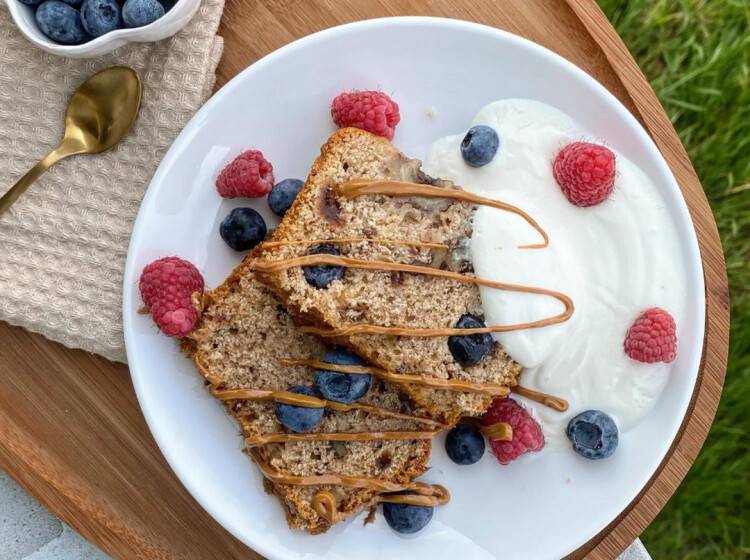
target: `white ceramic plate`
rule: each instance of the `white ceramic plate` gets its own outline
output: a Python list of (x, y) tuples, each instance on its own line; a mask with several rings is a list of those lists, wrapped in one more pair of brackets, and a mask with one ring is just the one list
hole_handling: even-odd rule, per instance
[[(661, 463), (684, 417), (695, 385), (703, 337), (704, 309), (702, 271), (695, 234), (684, 201), (670, 171), (647, 134), (617, 100), (587, 74), (551, 52), (511, 34), (471, 23), (431, 18), (401, 18), (368, 21), (331, 29), (299, 40), (262, 59), (235, 78), (205, 105), (182, 132), (161, 164), (144, 199), (132, 236), (124, 284), (124, 323), (129, 362), (138, 398), (153, 435), (174, 471), (203, 507), (234, 535), (259, 552), (273, 559), (349, 559), (560, 558), (590, 540), (630, 504)], [(431, 525), (418, 535), (405, 538), (390, 531), (380, 515), (375, 523), (364, 528), (361, 517), (316, 537), (288, 530), (279, 504), (262, 491), (260, 474), (242, 453), (238, 428), (206, 390), (190, 362), (179, 354), (175, 341), (160, 335), (148, 316), (139, 315), (138, 277), (143, 266), (157, 257), (176, 254), (198, 265), (209, 287), (219, 284), (241, 259), (219, 239), (218, 224), (230, 209), (248, 201), (222, 201), (213, 189), (215, 173), (242, 148), (260, 147), (274, 165), (276, 178), (305, 176), (322, 143), (333, 130), (328, 104), (338, 92), (350, 89), (383, 89), (400, 103), (402, 119), (393, 142), (408, 155), (422, 158), (432, 140), (465, 129), (479, 108), (493, 100), (509, 97), (533, 98), (558, 107), (640, 166), (658, 186), (683, 241), (681, 249), (689, 272), (687, 298), (690, 310), (680, 329), (680, 352), (658, 405), (639, 426), (623, 435), (617, 454), (603, 462), (586, 461), (567, 449), (546, 449), (501, 468), (489, 453), (474, 467), (456, 467), (445, 456), (441, 437), (435, 443), (430, 472), (423, 479), (447, 485), (454, 497), (449, 505), (437, 508)], [(264, 198), (251, 204), (271, 220)]]

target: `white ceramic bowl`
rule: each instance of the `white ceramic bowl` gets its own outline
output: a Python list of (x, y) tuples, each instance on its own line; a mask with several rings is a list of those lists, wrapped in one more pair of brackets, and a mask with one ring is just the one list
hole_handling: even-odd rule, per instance
[[(683, 421), (695, 386), (704, 334), (704, 286), (696, 236), (680, 189), (652, 139), (618, 100), (595, 80), (558, 55), (512, 34), (468, 22), (430, 18), (397, 18), (366, 21), (330, 29), (290, 44), (255, 63), (219, 91), (190, 121), (164, 158), (151, 183), (134, 226), (124, 278), (124, 331), (131, 374), (144, 416), (167, 461), (190, 492), (230, 532), (263, 555), (274, 560), (428, 560), (559, 559), (587, 542), (627, 508), (660, 466)], [(217, 172), (243, 148), (260, 147), (273, 164), (276, 178), (305, 177), (322, 143), (334, 129), (329, 110), (332, 97), (349, 88), (384, 90), (399, 102), (402, 117), (393, 143), (412, 157), (423, 157), (434, 139), (465, 130), (480, 107), (498, 98), (525, 97), (548, 103), (573, 116), (594, 137), (602, 139), (641, 168), (656, 185), (659, 199), (680, 238), (680, 251), (687, 270), (684, 297), (689, 309), (679, 327), (680, 351), (671, 366), (668, 383), (654, 410), (636, 427), (622, 434), (617, 453), (603, 461), (587, 461), (565, 446), (548, 447), (501, 468), (489, 452), (474, 466), (458, 467), (446, 457), (443, 436), (436, 440), (425, 481), (443, 484), (451, 490), (451, 503), (436, 509), (432, 522), (419, 534), (405, 537), (392, 532), (381, 515), (367, 527), (360, 517), (315, 537), (288, 528), (278, 501), (263, 492), (260, 473), (243, 453), (239, 430), (173, 340), (161, 335), (149, 316), (139, 314), (138, 277), (145, 264), (165, 255), (180, 255), (200, 268), (209, 287), (217, 286), (244, 256), (229, 249), (218, 234), (219, 223), (233, 207), (252, 206), (272, 225), (276, 224), (265, 199), (222, 200), (213, 186)]]
[(158, 41), (172, 36), (189, 22), (199, 7), (201, 0), (179, 0), (163, 17), (148, 25), (139, 28), (125, 29), (118, 29), (80, 45), (65, 45), (54, 42), (45, 36), (39, 29), (35, 19), (35, 7), (25, 5), (18, 0), (5, 0), (11, 15), (19, 29), (28, 40), (45, 51), (56, 55), (74, 58), (92, 58), (106, 54), (117, 48), (129, 43)]

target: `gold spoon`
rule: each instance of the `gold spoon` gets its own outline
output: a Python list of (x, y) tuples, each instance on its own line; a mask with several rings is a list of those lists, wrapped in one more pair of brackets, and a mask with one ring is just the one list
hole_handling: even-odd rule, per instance
[(62, 159), (75, 154), (98, 154), (112, 147), (122, 139), (131, 127), (138, 112), (142, 91), (140, 79), (135, 71), (126, 67), (112, 67), (98, 73), (86, 80), (71, 96), (66, 113), (64, 134), (62, 142), (22, 177), (18, 181), (11, 189), (0, 198), (0, 216), (27, 190), (29, 186), (51, 166)]

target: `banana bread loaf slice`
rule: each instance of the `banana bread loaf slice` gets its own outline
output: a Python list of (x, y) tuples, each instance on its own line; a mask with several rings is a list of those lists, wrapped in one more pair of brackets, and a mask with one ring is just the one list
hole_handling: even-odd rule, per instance
[[(318, 477), (328, 475), (375, 479), (397, 488), (407, 485), (425, 471), (431, 447), (430, 434), (440, 427), (436, 423), (416, 418), (408, 401), (393, 385), (373, 378), (366, 394), (355, 403), (352, 410), (326, 410), (318, 424), (305, 434), (295, 434), (278, 422), (275, 401), (258, 399), (270, 392), (285, 391), (294, 386), (313, 387), (315, 369), (303, 365), (287, 366), (278, 363), (284, 359), (320, 359), (326, 349), (320, 341), (297, 331), (285, 309), (272, 292), (257, 281), (251, 271), (241, 264), (221, 286), (205, 294), (197, 306), (201, 311), (196, 329), (183, 342), (183, 349), (192, 357), (214, 395), (225, 403), (228, 411), (240, 422), (247, 446), (246, 450), (263, 471), (266, 490), (278, 496), (285, 509), (289, 525), (314, 534), (324, 532), (333, 524), (376, 502), (381, 491), (335, 484), (308, 484), (288, 483), (287, 477)], [(284, 440), (288, 437), (316, 437), (320, 434), (347, 434), (352, 432), (419, 432), (419, 439), (406, 434), (402, 439), (375, 439), (364, 441)], [(314, 497), (325, 490), (334, 498), (332, 511), (315, 509)]]
[[(420, 161), (407, 158), (385, 139), (357, 129), (347, 128), (335, 132), (323, 147), (303, 188), (272, 237), (258, 249), (255, 267), (259, 280), (275, 291), (300, 325), (312, 325), (323, 331), (361, 325), (435, 329), (454, 328), (481, 319), (482, 311), (479, 289), (471, 283), (422, 273), (324, 265), (293, 266), (274, 270), (272, 264), (307, 255), (324, 253), (360, 260), (410, 264), (472, 275), (473, 269), (467, 253), (475, 205), (448, 198), (405, 197), (376, 194), (353, 197), (341, 197), (340, 186), (354, 180), (394, 180), (455, 189), (450, 182), (430, 178), (420, 170)], [(427, 376), (433, 379), (513, 386), (521, 369), (489, 335), (478, 335), (489, 348), (481, 360), (459, 360), (451, 350), (448, 336), (399, 336), (369, 333), (339, 334), (332, 339), (347, 345), (372, 364), (394, 373)], [(423, 410), (445, 423), (454, 423), (460, 416), (481, 414), (492, 400), (487, 393), (437, 389), (421, 384), (402, 384), (403, 388)]]

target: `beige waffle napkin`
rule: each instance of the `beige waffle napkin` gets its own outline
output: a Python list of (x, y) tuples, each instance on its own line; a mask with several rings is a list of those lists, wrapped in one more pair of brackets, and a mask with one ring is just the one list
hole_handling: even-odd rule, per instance
[(0, 6), (0, 195), (10, 188), (15, 181), (59, 142), (63, 129), (64, 114), (69, 94), (84, 80), (97, 71), (117, 64), (135, 68), (144, 83), (143, 102), (135, 127), (117, 147), (101, 155), (72, 157), (57, 164), (32, 186), (0, 220), (0, 320), (29, 329), (68, 346), (88, 350), (114, 360), (125, 361), (121, 316), (122, 277), (132, 225), (144, 192), (163, 155), (182, 128), (211, 93), (224, 42), (216, 34), (225, 0), (204, 0), (194, 19), (174, 37), (157, 43), (128, 45), (97, 59), (73, 60), (46, 54), (28, 42), (15, 27), (4, 4)]

